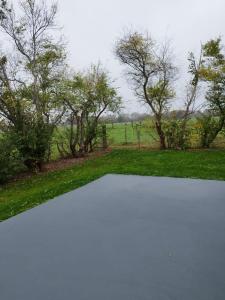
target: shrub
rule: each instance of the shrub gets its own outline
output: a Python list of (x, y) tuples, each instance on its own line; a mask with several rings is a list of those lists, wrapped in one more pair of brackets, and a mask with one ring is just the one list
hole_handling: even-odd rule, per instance
[(19, 153), (24, 164), (29, 170), (34, 171), (41, 171), (43, 163), (48, 160), (49, 155), (49, 151), (53, 132), (53, 127), (51, 124), (45, 123), (42, 119), (40, 120), (34, 116), (29, 118), (24, 116), (21, 122), (20, 126), (15, 127), (15, 126), (11, 128), (14, 143)]
[(200, 146), (203, 148), (209, 148), (216, 138), (218, 134), (222, 131), (224, 122), (223, 117), (217, 117), (209, 113), (204, 113), (206, 114), (201, 114), (201, 116), (197, 118), (198, 129), (198, 133), (200, 138)]
[(182, 150), (187, 148), (189, 144), (190, 136), (190, 130), (186, 127), (183, 126), (183, 120), (171, 119), (166, 121), (165, 121), (163, 126), (167, 144), (167, 147), (170, 149), (182, 149)]
[(23, 166), (21, 160), (20, 160), (18, 151), (16, 149), (10, 136), (9, 136), (4, 135), (0, 137), (0, 184), (4, 183), (11, 178), (17, 173), (23, 169)]

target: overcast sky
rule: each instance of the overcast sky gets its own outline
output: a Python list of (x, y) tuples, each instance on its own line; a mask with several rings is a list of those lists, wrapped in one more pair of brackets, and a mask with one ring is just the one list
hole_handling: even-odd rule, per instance
[(175, 54), (176, 62), (181, 69), (178, 87), (178, 98), (182, 97), (182, 89), (185, 85), (182, 74), (186, 71), (187, 66), (186, 59), (189, 51), (199, 52), (200, 43), (221, 35), (224, 39), (225, 31), (225, 0), (115, 0), (59, 0), (59, 19), (60, 23), (64, 28), (63, 30), (68, 42), (69, 53), (71, 66), (82, 69), (87, 67), (92, 63), (96, 63), (100, 60), (106, 68), (108, 68), (114, 78), (118, 78), (117, 84), (125, 101), (127, 109), (132, 112), (143, 110), (135, 99), (123, 75), (123, 68), (116, 60), (113, 54), (113, 48), (115, 41), (123, 32), (125, 28), (134, 28), (140, 30), (148, 30), (156, 40), (162, 40), (166, 38), (172, 39), (172, 43)]
[[(225, 0), (58, 0), (59, 8), (58, 17), (60, 25), (63, 27), (63, 33), (68, 43), (68, 49), (70, 64), (75, 70), (87, 68), (92, 63), (96, 63), (100, 60), (105, 67), (109, 70), (113, 78), (117, 79), (117, 86), (120, 86), (120, 92), (124, 99), (126, 108), (130, 112), (147, 110), (141, 107), (133, 95), (123, 75), (123, 67), (117, 61), (113, 53), (113, 48), (116, 40), (123, 33), (125, 28), (133, 28), (143, 31), (148, 30), (156, 40), (162, 40), (168, 38), (172, 40), (172, 44), (175, 54), (175, 62), (180, 68), (180, 79), (178, 83), (178, 99), (182, 98), (183, 90), (185, 84), (183, 75), (187, 69), (187, 57), (189, 51), (199, 52), (200, 44), (210, 39), (220, 36), (225, 39)], [(177, 105), (181, 105), (181, 100), (177, 100)]]

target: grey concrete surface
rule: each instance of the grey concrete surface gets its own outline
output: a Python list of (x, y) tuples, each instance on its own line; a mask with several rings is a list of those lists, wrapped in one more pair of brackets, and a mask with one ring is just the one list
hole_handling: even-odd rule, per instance
[(98, 180), (6, 221), (0, 224), (0, 300), (6, 300), (200, 300), (225, 300), (225, 182), (136, 176), (108, 175)]

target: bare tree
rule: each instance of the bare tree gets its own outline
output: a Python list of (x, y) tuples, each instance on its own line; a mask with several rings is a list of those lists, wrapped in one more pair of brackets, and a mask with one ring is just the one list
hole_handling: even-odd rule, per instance
[(196, 109), (196, 99), (198, 94), (200, 79), (200, 72), (202, 65), (203, 61), (202, 56), (202, 47), (200, 52), (199, 59), (196, 59), (193, 53), (190, 53), (188, 58), (189, 64), (189, 73), (191, 74), (191, 78), (186, 87), (186, 98), (184, 104), (184, 109), (182, 112), (181, 118), (177, 117), (173, 118), (167, 122), (167, 132), (169, 135), (167, 139), (172, 137), (173, 143), (173, 147), (177, 149), (185, 149), (188, 145), (188, 140), (190, 135), (190, 131), (188, 127), (188, 122), (193, 115)]
[(200, 74), (199, 74), (203, 63), (202, 52), (202, 47), (201, 49), (200, 54), (198, 59), (196, 59), (193, 53), (190, 53), (188, 58), (189, 64), (189, 72), (192, 76), (191, 80), (187, 86), (187, 91), (185, 105), (185, 109), (183, 119), (183, 123), (182, 125), (184, 132), (185, 130), (188, 120), (195, 110), (195, 106), (198, 89), (199, 84), (200, 80)]

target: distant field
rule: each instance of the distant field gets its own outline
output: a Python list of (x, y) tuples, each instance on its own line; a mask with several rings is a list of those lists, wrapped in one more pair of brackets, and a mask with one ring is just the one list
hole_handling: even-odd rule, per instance
[[(144, 122), (135, 122), (133, 123), (121, 123), (107, 124), (107, 133), (108, 143), (110, 147), (123, 146), (137, 146), (138, 148), (140, 142), (141, 147), (146, 147), (154, 149), (159, 147), (159, 145), (157, 141), (157, 137), (154, 130), (151, 128), (150, 123)], [(53, 160), (58, 159), (59, 155), (56, 144), (56, 140), (61, 140), (65, 139), (65, 127), (60, 126), (55, 134), (52, 145), (52, 153), (51, 157)], [(101, 146), (101, 141), (99, 141), (99, 145)]]
[[(107, 131), (108, 143), (111, 148), (123, 147), (127, 147), (127, 146), (139, 148), (140, 147), (145, 148), (158, 149), (159, 145), (158, 138), (151, 122), (149, 121), (144, 121), (142, 122), (136, 122), (107, 124)], [(51, 157), (53, 160), (58, 158), (59, 154), (56, 145), (56, 141), (60, 135), (63, 140), (65, 132), (65, 127), (61, 127), (55, 135), (55, 141), (53, 141), (52, 150), (52, 155)], [(196, 130), (194, 128), (194, 121), (192, 124), (193, 128), (190, 141), (189, 141), (191, 148), (199, 148), (199, 137)], [(225, 139), (224, 134), (220, 134), (212, 145), (212, 147), (219, 148), (225, 148)], [(99, 141), (99, 146), (101, 146), (101, 141)]]
[(109, 143), (111, 146), (116, 145), (126, 145), (133, 144), (138, 145), (139, 141), (142, 146), (154, 147), (158, 147), (157, 138), (155, 132), (150, 126), (151, 125), (143, 122), (136, 122), (132, 123), (125, 123), (107, 124), (107, 131)]
[[(138, 134), (139, 130), (140, 141), (141, 147), (147, 147), (153, 149), (159, 148), (159, 144), (158, 137), (151, 121), (143, 121), (143, 122), (125, 123), (121, 123), (111, 124), (107, 124), (107, 129), (109, 144), (111, 147), (116, 146), (137, 145), (137, 147), (139, 143)], [(200, 146), (199, 136), (196, 129), (195, 124), (195, 120), (192, 120), (191, 125), (190, 123), (191, 133), (189, 142), (190, 148), (199, 148)], [(220, 133), (217, 137), (213, 144), (212, 143), (212, 148), (225, 148), (225, 137), (224, 133)]]

